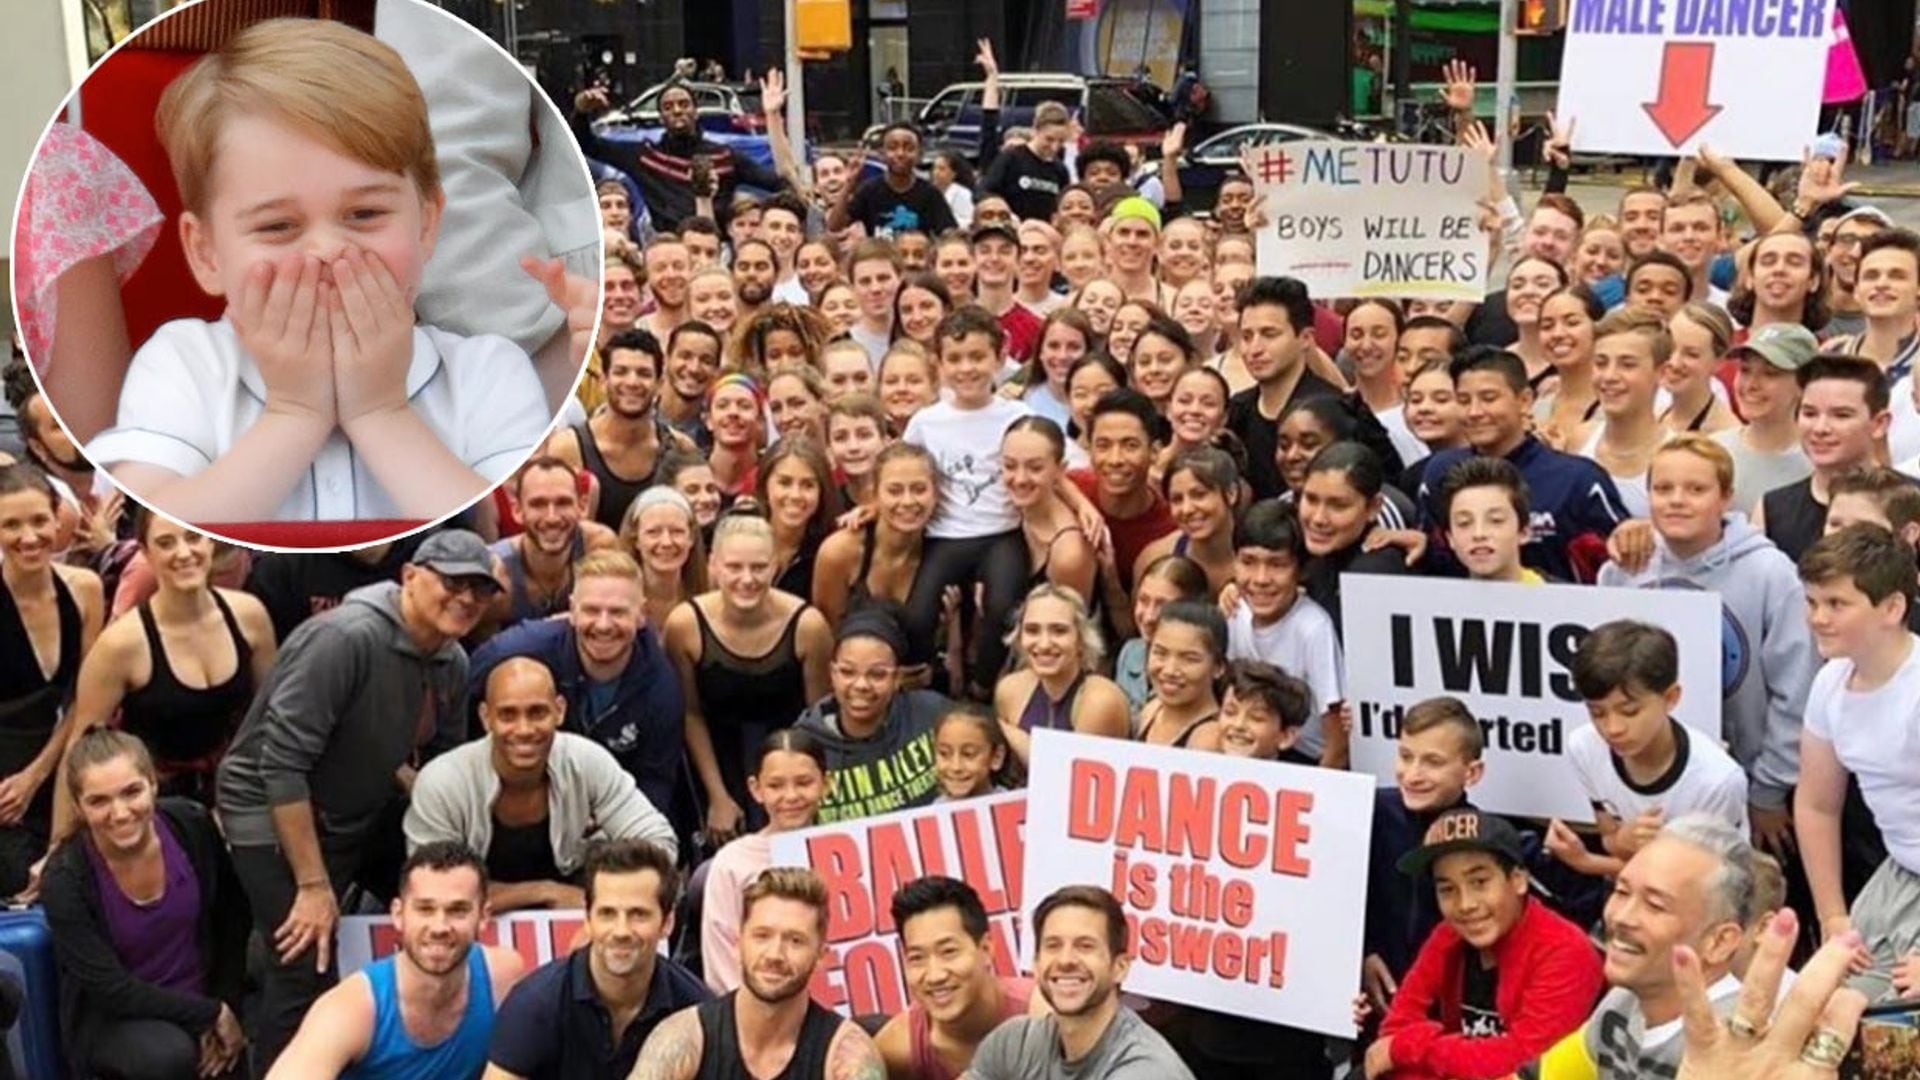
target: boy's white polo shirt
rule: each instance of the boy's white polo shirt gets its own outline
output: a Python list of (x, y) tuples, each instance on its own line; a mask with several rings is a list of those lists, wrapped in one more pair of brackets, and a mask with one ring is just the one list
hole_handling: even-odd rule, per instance
[[(222, 455), (264, 412), (267, 391), (254, 360), (241, 348), (230, 321), (183, 319), (164, 324), (134, 356), (123, 388), (116, 424), (87, 444), (86, 455), (103, 468), (128, 461), (158, 466), (185, 476), (198, 475)], [(464, 337), (417, 325), (406, 385), (409, 405), (454, 455), (492, 484), (505, 479), (543, 438), (553, 416), (528, 356), (508, 339), (494, 335)], [(282, 521), (406, 518), (337, 427), (271, 520)]]

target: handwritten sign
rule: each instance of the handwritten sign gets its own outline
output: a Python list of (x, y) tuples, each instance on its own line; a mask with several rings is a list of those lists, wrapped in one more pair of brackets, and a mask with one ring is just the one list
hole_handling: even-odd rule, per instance
[(890, 912), (891, 898), (901, 885), (923, 876), (938, 875), (964, 880), (977, 891), (988, 915), (995, 970), (1008, 976), (1019, 971), (1018, 920), (1022, 895), (1023, 831), (1027, 802), (1025, 793), (1007, 793), (778, 834), (773, 839), (770, 865), (810, 867), (824, 879), (828, 896), (827, 953), (816, 969), (810, 989), (815, 1001), (848, 1016), (903, 1012), (908, 1000), (899, 932)]
[(1033, 738), (1025, 896), (1030, 940), (1037, 934), (1030, 912), (1046, 895), (1065, 885), (1107, 886), (1127, 911), (1134, 961), (1124, 987), (1139, 994), (1346, 1037), (1353, 1036), (1351, 1001), (1358, 989), (1374, 785), (1361, 775), (1038, 729)]
[(1566, 753), (1568, 736), (1591, 721), (1568, 670), (1583, 638), (1592, 627), (1618, 619), (1636, 619), (1665, 627), (1678, 642), (1681, 686), (1709, 690), (1683, 693), (1674, 717), (1715, 738), (1719, 738), (1723, 655), (1737, 644), (1725, 640), (1718, 594), (1688, 590), (1624, 589), (1563, 585), (1525, 585), (1445, 579), (1348, 574), (1341, 577), (1341, 599), (1349, 641), (1373, 644), (1347, 653), (1348, 686), (1353, 710), (1352, 766), (1392, 784), (1400, 725), (1408, 708), (1430, 697), (1449, 695), (1460, 699), (1480, 722), (1485, 738), (1485, 778), (1471, 792), (1474, 805), (1499, 813), (1593, 821), (1593, 808)]
[(1478, 226), (1478, 201), (1487, 191), (1486, 163), (1461, 148), (1404, 144), (1301, 141), (1265, 147), (1254, 152), (1255, 187), (1266, 196), (1267, 223), (1257, 236), (1259, 273), (1300, 279), (1315, 298), (1384, 297), (1481, 300), (1486, 290), (1488, 239)]
[(1702, 142), (1731, 159), (1798, 160), (1815, 133), (1827, 75), (1829, 49), (1837, 34), (1830, 0), (1571, 0), (1557, 114), (1576, 119), (1575, 150), (1667, 156), (1692, 154)]

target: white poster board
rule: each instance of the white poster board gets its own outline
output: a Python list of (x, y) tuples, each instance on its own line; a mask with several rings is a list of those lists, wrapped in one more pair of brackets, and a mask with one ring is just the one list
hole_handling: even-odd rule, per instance
[(1570, 585), (1531, 585), (1347, 573), (1340, 579), (1352, 721), (1352, 767), (1393, 784), (1397, 734), (1405, 709), (1427, 698), (1448, 694), (1461, 700), (1480, 721), (1486, 736), (1485, 776), (1471, 791), (1475, 806), (1500, 813), (1591, 822), (1595, 816), (1566, 752), (1568, 737), (1590, 723), (1585, 704), (1573, 685), (1569, 667), (1580, 642), (1592, 627), (1618, 619), (1636, 619), (1666, 628), (1678, 642), (1682, 693), (1675, 718), (1717, 740), (1720, 734), (1723, 621), (1719, 594), (1692, 590), (1602, 588)]
[(1346, 1037), (1353, 1036), (1352, 1001), (1359, 988), (1367, 870), (1374, 788), (1364, 775), (1038, 729), (1033, 736), (1025, 894), (1030, 953), (1035, 939), (1031, 910), (1052, 891), (1067, 885), (1099, 885), (1112, 891), (1128, 914), (1134, 958), (1124, 989), (1141, 995)]
[(890, 913), (891, 898), (901, 885), (925, 875), (941, 875), (966, 881), (979, 895), (987, 914), (995, 970), (1009, 976), (1021, 970), (1018, 919), (1021, 909), (1026, 793), (1014, 792), (847, 821), (775, 835), (771, 848), (772, 866), (810, 867), (824, 879), (828, 895), (827, 949), (809, 987), (816, 1002), (848, 1016), (903, 1013), (908, 1002), (900, 939)]
[(1478, 227), (1479, 201), (1487, 193), (1487, 162), (1458, 147), (1312, 140), (1271, 145), (1251, 151), (1256, 192), (1265, 196), (1266, 225), (1257, 233), (1257, 269), (1262, 276), (1287, 276), (1303, 281), (1314, 299), (1345, 297), (1421, 298), (1480, 301), (1487, 290), (1488, 236)]
[(1575, 151), (1667, 156), (1692, 154), (1702, 142), (1728, 158), (1798, 161), (1815, 134), (1822, 100), (1833, 21), (1832, 0), (1569, 0), (1567, 35), (1561, 68), (1557, 116), (1575, 120)]

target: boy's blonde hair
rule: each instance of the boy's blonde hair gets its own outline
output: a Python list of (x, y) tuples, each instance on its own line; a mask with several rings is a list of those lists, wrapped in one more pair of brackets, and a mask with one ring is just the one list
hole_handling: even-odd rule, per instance
[(211, 178), (224, 127), (235, 116), (264, 115), (293, 127), (342, 154), (379, 170), (409, 175), (424, 199), (441, 192), (437, 161), (423, 93), (397, 52), (368, 34), (332, 20), (283, 18), (261, 21), (232, 36), (220, 49), (200, 59), (166, 88), (156, 108), (156, 131), (167, 152), (184, 207), (203, 216), (211, 196)]

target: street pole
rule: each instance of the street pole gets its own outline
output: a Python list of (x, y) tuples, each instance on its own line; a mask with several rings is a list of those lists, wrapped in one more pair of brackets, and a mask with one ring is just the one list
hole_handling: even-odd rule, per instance
[(1405, 103), (1412, 99), (1411, 70), (1411, 16), (1413, 0), (1395, 0), (1389, 39), (1391, 54), (1391, 106), (1389, 110), (1390, 125), (1393, 129), (1411, 133), (1413, 126), (1406, 121)]
[(785, 118), (788, 138), (794, 156), (796, 168), (804, 170), (808, 159), (805, 141), (805, 98), (802, 63), (799, 55), (797, 17), (797, 0), (784, 0), (785, 34), (785, 65), (787, 88), (787, 97)]
[(1516, 95), (1517, 43), (1516, 32), (1519, 0), (1502, 0), (1500, 10), (1497, 68), (1494, 136), (1498, 149), (1497, 166), (1504, 170), (1511, 170), (1513, 157), (1512, 122), (1514, 118), (1508, 110)]

